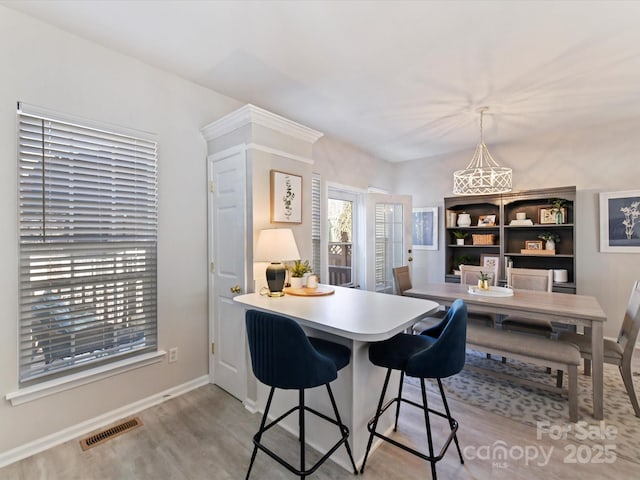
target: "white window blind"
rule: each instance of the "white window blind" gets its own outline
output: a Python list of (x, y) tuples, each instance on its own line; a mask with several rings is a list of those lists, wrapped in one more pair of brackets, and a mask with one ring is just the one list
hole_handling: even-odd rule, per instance
[(156, 314), (157, 292), (157, 148), (155, 140), (142, 138), (79, 121), (70, 121), (42, 113), (37, 108), (18, 104), (19, 215), (20, 257), (19, 365), (21, 385), (34, 383), (90, 366), (157, 349), (157, 327)]

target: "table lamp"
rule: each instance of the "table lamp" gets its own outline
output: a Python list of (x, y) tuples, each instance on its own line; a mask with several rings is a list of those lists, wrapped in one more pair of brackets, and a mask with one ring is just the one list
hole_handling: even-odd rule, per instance
[(282, 262), (300, 259), (300, 257), (292, 230), (287, 228), (281, 229), (267, 229), (260, 232), (257, 242), (255, 256), (255, 261), (267, 261), (271, 263), (266, 270), (266, 275), (269, 291), (269, 296), (278, 297), (284, 295), (283, 289), (286, 277), (286, 268)]

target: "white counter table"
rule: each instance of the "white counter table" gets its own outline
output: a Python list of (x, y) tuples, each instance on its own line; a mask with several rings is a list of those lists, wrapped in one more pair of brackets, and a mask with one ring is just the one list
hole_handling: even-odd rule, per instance
[[(309, 335), (324, 338), (348, 346), (352, 353), (351, 364), (339, 372), (338, 380), (332, 384), (342, 419), (350, 431), (350, 441), (357, 466), (362, 462), (368, 438), (366, 423), (374, 415), (380, 390), (384, 381), (384, 370), (371, 364), (368, 359), (368, 343), (386, 339), (404, 330), (422, 318), (436, 311), (439, 305), (433, 301), (378, 293), (335, 286), (335, 294), (319, 297), (302, 297), (294, 296), (274, 297), (262, 296), (256, 293), (237, 296), (233, 299), (247, 308), (275, 313), (298, 321)], [(333, 442), (337, 434), (335, 426), (310, 418), (306, 440), (310, 446), (324, 450)], [(258, 383), (248, 367), (248, 393), (245, 405), (263, 412), (266, 401), (267, 387)], [(273, 419), (297, 403), (297, 393), (277, 390), (274, 398)], [(309, 405), (328, 415), (332, 416), (329, 400), (323, 386), (310, 391), (307, 396)], [(339, 449), (331, 458), (349, 471), (350, 467), (344, 449)], [(283, 425), (293, 433), (297, 434), (297, 422), (293, 420)], [(398, 377), (394, 377), (395, 386), (390, 387), (390, 397), (396, 393)]]

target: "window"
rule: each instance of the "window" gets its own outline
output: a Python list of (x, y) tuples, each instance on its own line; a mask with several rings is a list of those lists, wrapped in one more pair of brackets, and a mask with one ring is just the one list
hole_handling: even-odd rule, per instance
[(157, 349), (156, 293), (157, 275), (157, 146), (152, 136), (119, 128), (105, 128), (83, 120), (72, 119), (24, 104), (18, 105), (19, 228), (20, 283), (19, 342), (19, 380), (23, 386), (88, 367)]

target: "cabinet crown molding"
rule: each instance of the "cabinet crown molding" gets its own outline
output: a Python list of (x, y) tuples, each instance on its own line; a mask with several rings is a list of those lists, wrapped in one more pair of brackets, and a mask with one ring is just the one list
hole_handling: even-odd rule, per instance
[(239, 109), (234, 111), (202, 128), (201, 132), (205, 140), (209, 141), (231, 132), (248, 124), (252, 123), (266, 127), (290, 136), (313, 144), (325, 134), (251, 104), (247, 104)]

